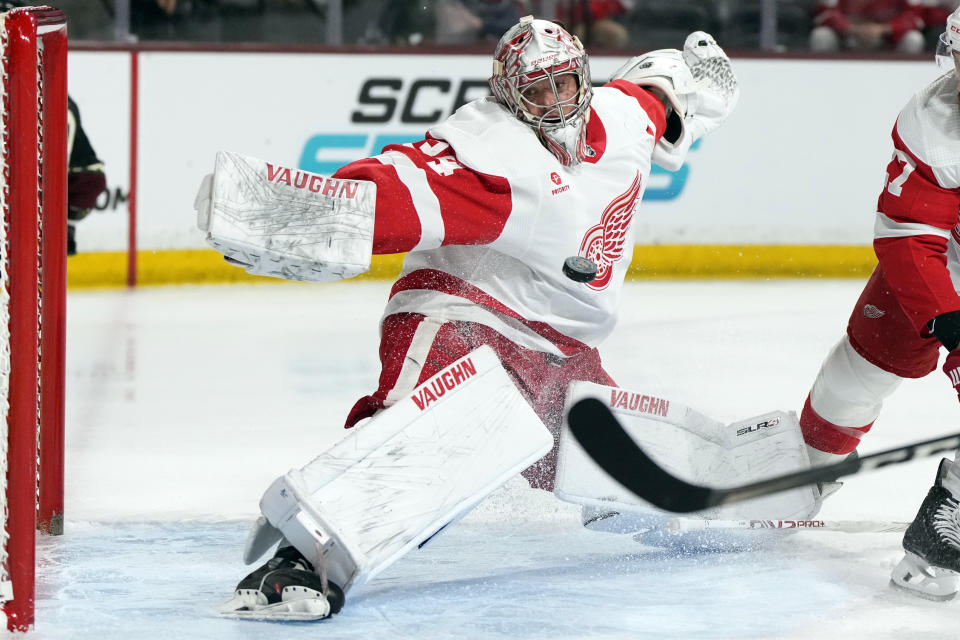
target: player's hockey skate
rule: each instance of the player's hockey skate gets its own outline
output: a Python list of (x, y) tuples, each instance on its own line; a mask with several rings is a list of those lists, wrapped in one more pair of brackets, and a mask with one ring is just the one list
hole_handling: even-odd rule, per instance
[(311, 564), (293, 546), (280, 548), (268, 562), (241, 580), (236, 589), (234, 597), (220, 609), (220, 614), (229, 617), (269, 620), (290, 620), (303, 621), (324, 619), (338, 612), (344, 604), (344, 594), (339, 586), (324, 579), (315, 572)]
[(893, 570), (891, 580), (893, 585), (925, 598), (935, 600), (948, 600), (953, 598), (960, 589), (960, 509), (957, 498), (944, 485), (944, 479), (953, 463), (946, 459), (941, 462), (936, 481), (921, 505), (918, 514), (905, 533), (903, 543), (906, 555)]

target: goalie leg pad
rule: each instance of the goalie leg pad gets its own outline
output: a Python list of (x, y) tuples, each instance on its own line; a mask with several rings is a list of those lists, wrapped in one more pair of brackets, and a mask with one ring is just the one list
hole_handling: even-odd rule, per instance
[[(724, 424), (675, 401), (647, 394), (585, 382), (574, 382), (568, 394), (567, 409), (584, 397), (595, 397), (606, 403), (634, 440), (659, 464), (672, 473), (694, 483), (715, 486), (733, 485), (809, 467), (809, 459), (795, 414), (777, 411), (729, 424)], [(609, 518), (599, 521), (595, 528), (624, 531), (629, 521), (637, 528), (655, 527), (664, 522), (663, 512), (643, 501), (611, 478), (587, 455), (566, 426), (561, 436), (556, 495), (562, 500), (620, 514), (620, 524)], [(808, 519), (819, 509), (821, 498), (816, 487), (804, 487), (790, 491), (712, 509), (701, 512), (702, 517), (726, 519)]]
[(490, 348), (485, 346), (454, 362), (301, 469), (293, 470), (273, 483), (259, 503), (265, 520), (317, 567), (325, 570), (329, 580), (347, 590), (361, 585), (411, 549), (422, 544), (447, 525), (463, 516), (486, 496), (549, 451), (554, 443), (551, 435), (521, 395)]

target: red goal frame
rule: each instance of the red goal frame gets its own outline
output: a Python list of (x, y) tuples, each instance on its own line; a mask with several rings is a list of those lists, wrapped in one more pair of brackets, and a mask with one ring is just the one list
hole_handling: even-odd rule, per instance
[(36, 530), (57, 535), (63, 531), (65, 326), (68, 122), (67, 117), (67, 26), (63, 12), (49, 7), (32, 7), (13, 10), (2, 16), (3, 72), (2, 100), (4, 253), (3, 257), (4, 286), (9, 293), (9, 369), (6, 426), (6, 567), (13, 598), (4, 604), (9, 630), (27, 630), (34, 622)]

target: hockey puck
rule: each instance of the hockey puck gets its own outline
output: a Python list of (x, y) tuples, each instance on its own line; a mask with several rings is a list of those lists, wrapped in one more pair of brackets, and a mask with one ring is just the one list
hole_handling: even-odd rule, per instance
[(593, 281), (597, 275), (597, 265), (592, 261), (584, 257), (578, 256), (570, 256), (564, 260), (562, 271), (569, 279), (579, 283), (587, 283)]

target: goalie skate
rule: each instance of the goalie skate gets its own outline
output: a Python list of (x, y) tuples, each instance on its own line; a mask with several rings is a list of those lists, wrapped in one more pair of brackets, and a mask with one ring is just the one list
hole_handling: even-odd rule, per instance
[(261, 620), (309, 621), (324, 619), (339, 611), (344, 603), (344, 592), (336, 585), (326, 581), (314, 572), (309, 562), (294, 547), (283, 547), (265, 564), (241, 580), (236, 589), (234, 597), (220, 609), (220, 614), (225, 617)]

